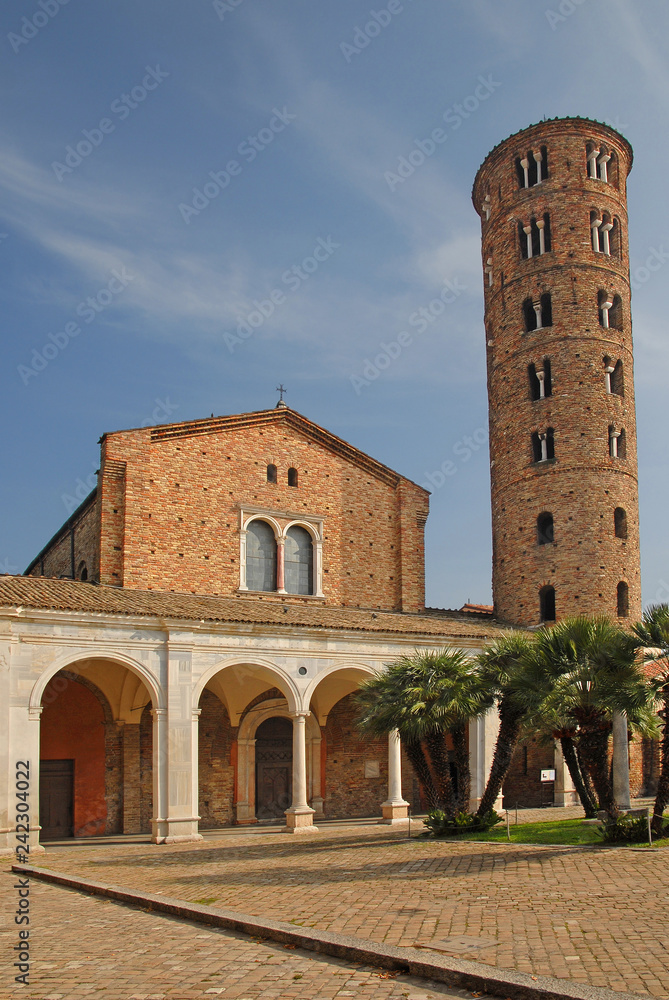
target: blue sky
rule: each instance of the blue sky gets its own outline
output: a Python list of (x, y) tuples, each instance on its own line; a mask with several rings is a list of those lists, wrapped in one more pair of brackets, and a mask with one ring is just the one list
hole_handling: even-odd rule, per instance
[[(633, 301), (638, 420), (644, 603), (669, 599), (666, 286), (669, 269), (642, 270), (649, 254), (669, 252), (665, 179), (669, 157), (668, 8), (661, 0), (540, 0), (392, 0), (372, 5), (354, 0), (139, 0), (4, 0), (1, 16), (3, 119), (0, 129), (0, 248), (4, 351), (0, 571), (21, 571), (70, 513), (72, 498), (91, 487), (101, 433), (128, 427), (273, 407), (282, 381), (289, 405), (408, 477), (433, 489), (427, 532), (427, 604), (445, 607), (490, 600), (491, 555), (480, 226), (469, 197), (475, 172), (488, 151), (506, 136), (546, 116), (581, 115), (609, 122), (630, 138), (636, 158), (629, 185), (631, 271), (641, 268)], [(445, 120), (448, 139), (399, 183), (397, 164)], [(404, 330), (414, 335), (383, 370), (367, 365)], [(445, 309), (420, 325), (413, 315), (443, 293)], [(446, 461), (451, 476), (433, 476)]]

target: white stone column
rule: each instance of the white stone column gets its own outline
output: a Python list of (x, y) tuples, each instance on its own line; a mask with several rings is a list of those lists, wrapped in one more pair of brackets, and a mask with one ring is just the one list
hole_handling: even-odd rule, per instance
[(159, 748), (159, 763), (162, 769), (161, 790), (165, 797), (159, 814), (162, 824), (156, 838), (156, 843), (172, 843), (198, 841), (202, 839), (198, 831), (198, 776), (197, 771), (199, 710), (191, 702), (192, 680), (192, 638), (189, 633), (170, 633), (167, 660), (167, 706), (164, 718), (164, 729)]
[(152, 741), (152, 786), (153, 796), (152, 841), (156, 843), (163, 843), (167, 834), (167, 780), (168, 762), (166, 744), (166, 717), (167, 713), (165, 709), (150, 709), (153, 720)]
[(536, 163), (537, 175), (536, 183), (538, 184), (542, 182), (542, 154), (540, 150), (535, 152), (534, 150), (533, 157)]
[(388, 798), (381, 804), (383, 818), (380, 822), (391, 825), (402, 823), (408, 821), (408, 809), (409, 803), (402, 797), (401, 748), (400, 736), (396, 729), (388, 734)]
[(554, 787), (554, 806), (568, 806), (579, 805), (580, 801), (567, 766), (563, 756), (559, 741), (556, 741), (554, 755), (555, 780)]
[[(474, 813), (478, 808), (486, 786), (493, 758), (500, 723), (497, 708), (493, 707), (483, 716), (469, 721), (469, 741), (471, 786), (470, 790), (469, 811)], [(500, 811), (502, 807), (502, 795), (501, 791), (493, 806), (495, 810)]]
[(298, 833), (314, 833), (319, 831), (313, 824), (314, 810), (307, 804), (306, 733), (306, 717), (311, 713), (303, 711), (291, 713), (293, 724), (293, 753), (292, 804), (286, 812), (286, 825), (283, 832)]

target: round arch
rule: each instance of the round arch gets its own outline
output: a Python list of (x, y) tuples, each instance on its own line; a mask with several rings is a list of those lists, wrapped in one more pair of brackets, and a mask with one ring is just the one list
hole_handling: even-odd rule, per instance
[(245, 668), (258, 671), (261, 678), (279, 689), (286, 699), (289, 711), (294, 712), (298, 710), (300, 701), (298, 688), (292, 678), (272, 661), (257, 657), (249, 659), (236, 656), (213, 664), (202, 673), (194, 686), (193, 693), (193, 706), (197, 707), (203, 691), (210, 681), (219, 673), (230, 668)]
[(254, 521), (263, 521), (271, 526), (274, 532), (276, 538), (281, 537), (281, 528), (278, 521), (272, 515), (263, 513), (250, 513), (244, 520), (242, 527), (242, 531), (247, 531), (250, 524)]
[(303, 703), (305, 710), (309, 710), (310, 705), (319, 688), (326, 682), (333, 679), (334, 675), (340, 674), (340, 680), (363, 680), (377, 675), (382, 670), (382, 665), (374, 666), (367, 663), (352, 662), (347, 664), (334, 664), (321, 671), (310, 683), (303, 695)]
[(287, 523), (284, 527), (281, 536), (285, 538), (290, 528), (295, 527), (300, 527), (306, 530), (310, 535), (314, 543), (320, 543), (322, 539), (321, 535), (314, 524), (298, 518)]
[(153, 708), (158, 709), (164, 709), (166, 705), (163, 689), (145, 665), (124, 653), (117, 651), (111, 652), (105, 651), (104, 655), (96, 655), (95, 651), (87, 650), (78, 654), (62, 656), (47, 668), (43, 672), (35, 682), (31, 691), (28, 708), (31, 713), (39, 713), (45, 688), (51, 679), (61, 670), (68, 668), (81, 661), (94, 659), (106, 661), (125, 667), (136, 674), (145, 685), (150, 695)]

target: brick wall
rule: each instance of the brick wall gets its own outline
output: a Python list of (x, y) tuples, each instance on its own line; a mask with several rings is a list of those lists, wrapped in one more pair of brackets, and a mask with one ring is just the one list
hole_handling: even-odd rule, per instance
[(151, 832), (151, 824), (153, 804), (153, 718), (151, 714), (151, 706), (147, 704), (142, 713), (140, 727), (140, 832)]
[[(490, 219), (482, 221), (482, 251), (485, 264), (492, 259), (493, 284), (485, 287), (493, 526), (493, 596), (498, 617), (521, 625), (539, 622), (539, 589), (548, 584), (555, 588), (557, 618), (580, 613), (617, 615), (616, 587), (621, 580), (629, 585), (629, 616), (640, 617), (640, 592), (636, 439), (625, 182), (631, 163), (631, 150), (624, 139), (606, 126), (574, 119), (543, 122), (509, 138), (494, 149), (477, 174), (473, 198), (478, 212), (489, 195)], [(547, 212), (550, 216), (551, 251), (523, 261), (518, 225)], [(607, 212), (620, 221), (620, 253), (607, 256), (591, 248), (590, 211)], [(617, 158), (617, 184), (587, 178), (586, 145), (589, 139), (614, 151)], [(515, 159), (543, 146), (547, 148), (549, 177), (528, 190), (519, 186)], [(525, 299), (537, 300), (543, 292), (552, 295), (552, 326), (526, 333), (522, 307)], [(623, 329), (604, 328), (599, 322), (598, 291), (621, 296)], [(527, 366), (542, 368), (545, 357), (551, 361), (552, 396), (532, 401)], [(531, 434), (554, 427), (555, 461), (535, 464), (532, 457)], [(624, 396), (606, 392), (604, 357), (624, 364)], [(609, 458), (608, 425), (626, 429), (626, 458)], [(536, 519), (545, 510), (554, 516), (554, 543), (537, 545)], [(628, 540), (614, 537), (614, 508), (627, 510)]]
[[(326, 783), (324, 811), (327, 818), (381, 816), (381, 803), (387, 798), (387, 738), (375, 739), (362, 735), (356, 725), (356, 712), (353, 702), (353, 695), (348, 695), (335, 704), (329, 713), (324, 733), (326, 741), (326, 764), (325, 771)], [(379, 777), (365, 778), (364, 767), (366, 761), (379, 763)]]
[(546, 745), (542, 743), (539, 737), (533, 737), (523, 742), (517, 749), (514, 755), (503, 786), (503, 807), (511, 810), (517, 807), (534, 808), (552, 804), (553, 798), (553, 783), (547, 783), (543, 787), (540, 778), (541, 770), (555, 768), (555, 752), (552, 744)]
[(198, 764), (200, 828), (205, 829), (216, 828), (229, 825), (234, 821), (233, 798), (234, 775), (231, 759), (231, 752), (234, 734), (226, 708), (212, 692), (204, 690), (200, 699), (201, 714), (199, 718), (199, 757)]
[[(85, 562), (88, 580), (98, 579), (99, 569), (99, 507), (96, 494), (92, 494), (72, 516), (57, 536), (54, 541), (30, 569), (29, 576), (68, 577), (72, 576), (74, 562), (74, 577), (81, 579), (81, 564)], [(71, 557), (74, 547), (74, 559)]]

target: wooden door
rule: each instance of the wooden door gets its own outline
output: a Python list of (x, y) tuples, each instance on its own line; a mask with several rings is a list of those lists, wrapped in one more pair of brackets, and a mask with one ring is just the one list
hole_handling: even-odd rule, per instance
[(40, 810), (41, 840), (49, 840), (66, 838), (74, 836), (74, 760), (70, 759), (40, 761)]

